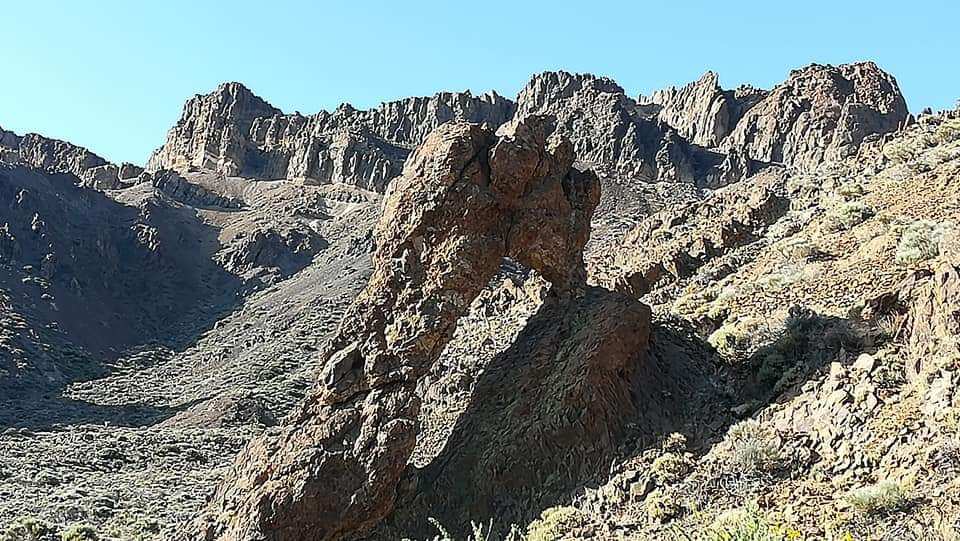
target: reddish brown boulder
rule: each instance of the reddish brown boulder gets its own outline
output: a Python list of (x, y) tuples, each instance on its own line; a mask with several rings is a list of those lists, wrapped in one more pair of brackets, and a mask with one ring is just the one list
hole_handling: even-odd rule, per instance
[(599, 199), (599, 184), (594, 174), (573, 169), (573, 146), (551, 136), (553, 122), (544, 117), (529, 117), (499, 137), (477, 125), (453, 123), (439, 127), (411, 157), (389, 194), (376, 233), (377, 243), (372, 278), (346, 314), (335, 337), (324, 352), (327, 361), (318, 389), (280, 431), (251, 441), (195, 525), (194, 537), (212, 540), (319, 540), (353, 538), (370, 529), (393, 509), (397, 485), (416, 442), (420, 401), (415, 391), (416, 381), (430, 369), (451, 337), (457, 321), (496, 272), (503, 257), (510, 257), (541, 272), (560, 294), (574, 294), (584, 288), (583, 247), (588, 238), (590, 217)]

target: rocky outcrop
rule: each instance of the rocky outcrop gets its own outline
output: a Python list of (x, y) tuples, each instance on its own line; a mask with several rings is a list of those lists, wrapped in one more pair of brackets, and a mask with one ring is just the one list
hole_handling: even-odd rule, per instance
[(240, 83), (231, 82), (220, 85), (214, 92), (206, 95), (196, 95), (185, 103), (180, 120), (168, 133), (166, 143), (151, 156), (146, 169), (151, 170), (163, 168), (185, 171), (189, 167), (219, 171), (229, 175), (238, 175), (243, 171), (245, 163), (246, 137), (257, 118), (279, 116), (282, 112), (256, 96)]
[(877, 320), (883, 317), (894, 317), (897, 322), (896, 337), (906, 343), (910, 361), (907, 367), (907, 376), (915, 378), (946, 361), (960, 358), (960, 233), (951, 231), (940, 243), (941, 257), (928, 269), (915, 270), (893, 290), (867, 302), (867, 317)]
[(161, 170), (153, 173), (140, 173), (139, 180), (149, 182), (157, 189), (172, 199), (194, 207), (201, 207), (225, 209), (239, 209), (243, 207), (243, 201), (222, 195), (190, 182), (174, 171), (168, 170)]
[(613, 259), (612, 276), (606, 276), (608, 285), (639, 298), (658, 286), (691, 276), (704, 265), (718, 256), (758, 239), (766, 227), (784, 215), (789, 208), (789, 202), (775, 187), (783, 177), (778, 170), (750, 180), (751, 185), (737, 186), (743, 189), (719, 192), (699, 203), (675, 207), (652, 215), (627, 234)]
[[(600, 173), (602, 180), (611, 179), (634, 182), (680, 182), (693, 184), (699, 187), (719, 187), (742, 178), (758, 169), (740, 153), (709, 150), (689, 139), (690, 125), (680, 124), (688, 134), (651, 113), (651, 106), (655, 111), (661, 106), (646, 100), (640, 104), (627, 96), (622, 88), (609, 79), (586, 74), (572, 74), (560, 71), (535, 75), (518, 96), (515, 120), (530, 114), (550, 114), (558, 117), (558, 129), (573, 143), (578, 159)], [(726, 114), (733, 115), (741, 108), (741, 102), (731, 97), (732, 104)], [(675, 107), (694, 106), (692, 97), (689, 103)]]
[(730, 134), (744, 113), (759, 101), (766, 93), (748, 86), (741, 87), (734, 91), (725, 91), (719, 86), (718, 74), (708, 70), (700, 79), (680, 88), (672, 87), (657, 91), (648, 98), (642, 97), (638, 100), (640, 104), (647, 105), (652, 104), (658, 106), (658, 118), (675, 129), (690, 142), (709, 148), (716, 147)]
[(739, 149), (754, 160), (779, 163), (801, 167), (811, 167), (830, 159), (842, 158), (856, 153), (861, 143), (869, 135), (893, 132), (903, 124), (908, 115), (905, 101), (894, 78), (881, 70), (872, 61), (835, 67), (815, 64), (792, 72), (787, 80), (774, 88), (765, 98), (747, 111), (724, 143), (725, 148)]
[(599, 199), (597, 177), (573, 168), (574, 154), (570, 143), (549, 136), (552, 130), (546, 118), (532, 116), (496, 137), (482, 126), (452, 122), (438, 128), (412, 156), (387, 198), (376, 232), (377, 241), (372, 278), (346, 314), (337, 333), (325, 349), (326, 362), (319, 388), (279, 433), (255, 439), (239, 457), (205, 513), (196, 522), (200, 539), (339, 539), (357, 537), (378, 523), (394, 506), (398, 484), (416, 442), (420, 401), (415, 383), (428, 372), (451, 337), (457, 321), (497, 271), (504, 256), (540, 271), (559, 296), (576, 295), (586, 286), (582, 252), (588, 236), (590, 217)]
[(193, 169), (216, 171), (227, 175), (264, 179), (293, 178), (321, 184), (343, 182), (382, 192), (390, 180), (399, 175), (410, 149), (422, 142), (428, 133), (442, 123), (454, 120), (477, 122), (494, 128), (510, 118), (513, 110), (512, 102), (493, 93), (475, 97), (468, 93), (439, 93), (432, 97), (411, 98), (385, 103), (374, 109), (363, 111), (344, 104), (331, 113), (323, 111), (314, 115), (286, 114), (271, 106), (238, 83), (226, 83), (209, 95), (198, 95), (187, 102), (180, 120), (168, 133), (167, 142), (149, 159), (148, 170), (167, 168), (182, 171)]
[(686, 166), (679, 171), (669, 167), (669, 172), (663, 171), (664, 161), (656, 159), (666, 133), (656, 123), (645, 119), (638, 113), (635, 102), (625, 94), (624, 90), (612, 80), (587, 74), (574, 74), (561, 71), (541, 73), (533, 77), (518, 95), (516, 120), (535, 114), (550, 114), (556, 116), (559, 130), (573, 143), (577, 159), (596, 168), (605, 175), (629, 177), (647, 181), (655, 180), (662, 174), (686, 179), (693, 175)]
[(907, 113), (895, 81), (870, 63), (836, 67), (813, 66), (795, 72), (788, 81), (769, 93), (745, 86), (732, 91), (722, 89), (712, 71), (683, 88), (659, 91), (651, 97), (634, 101), (612, 80), (587, 74), (548, 72), (533, 76), (514, 102), (494, 94), (446, 93), (389, 102), (368, 110), (358, 110), (347, 104), (312, 115), (282, 113), (238, 83), (225, 83), (211, 93), (189, 99), (177, 124), (169, 131), (166, 142), (153, 154), (146, 169), (201, 170), (258, 179), (290, 178), (321, 184), (342, 182), (381, 192), (399, 174), (408, 155), (436, 126), (455, 120), (480, 123), (492, 128), (530, 115), (547, 114), (557, 117), (559, 130), (573, 143), (577, 159), (609, 178), (692, 183), (705, 187), (719, 187), (760, 170), (753, 162), (814, 163), (854, 151), (866, 135), (894, 130)]
[(67, 173), (77, 176), (80, 185), (97, 189), (117, 189), (120, 185), (119, 168), (97, 155), (82, 147), (67, 142), (49, 138), (33, 133), (22, 136), (0, 129), (0, 161), (15, 165), (22, 165), (50, 173)]
[(628, 422), (636, 420), (636, 408), (650, 407), (652, 415), (660, 414), (659, 403), (645, 401), (648, 393), (660, 386), (649, 387), (653, 368), (647, 361), (647, 348), (651, 329), (649, 308), (630, 297), (592, 286), (582, 296), (548, 297), (512, 343), (486, 367), (440, 456), (410, 478), (404, 486), (415, 491), (411, 502), (397, 512), (402, 531), (428, 536), (433, 532), (425, 517), (434, 517), (454, 530), (456, 538), (466, 538), (469, 533), (456, 530), (468, 527), (458, 517), (468, 516), (479, 522), (495, 520), (501, 524), (524, 523), (572, 490), (607, 472)]

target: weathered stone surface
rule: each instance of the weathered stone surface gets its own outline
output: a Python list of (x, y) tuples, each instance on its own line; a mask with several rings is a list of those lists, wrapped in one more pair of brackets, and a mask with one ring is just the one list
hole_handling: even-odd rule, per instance
[(503, 257), (510, 257), (543, 273), (558, 294), (576, 294), (586, 283), (582, 252), (588, 236), (590, 217), (600, 197), (596, 176), (573, 168), (573, 146), (549, 136), (553, 129), (544, 117), (529, 117), (498, 137), (479, 125), (448, 123), (436, 130), (412, 156), (388, 197), (376, 234), (378, 240), (371, 280), (345, 315), (337, 334), (324, 351), (326, 362), (320, 387), (280, 433), (256, 439), (246, 448), (196, 524), (202, 539), (339, 539), (357, 536), (375, 525), (393, 508), (397, 485), (416, 442), (419, 399), (415, 391), (416, 381), (428, 371), (450, 339), (457, 321), (496, 272)]
[(942, 255), (931, 270), (916, 270), (893, 290), (869, 301), (867, 305), (869, 309), (868, 316), (872, 317), (893, 316), (898, 318), (897, 338), (907, 342), (910, 359), (907, 368), (908, 376), (915, 378), (922, 374), (926, 366), (936, 366), (949, 359), (960, 359), (960, 234), (951, 231), (941, 242)]
[(180, 119), (168, 134), (166, 143), (151, 156), (147, 169), (152, 170), (163, 168), (182, 170), (192, 167), (219, 171), (229, 175), (239, 175), (244, 168), (245, 138), (257, 118), (281, 115), (280, 111), (256, 96), (240, 83), (231, 82), (220, 85), (214, 92), (206, 95), (197, 95), (186, 102)]
[(789, 201), (778, 192), (776, 185), (783, 179), (779, 171), (772, 171), (749, 181), (754, 183), (741, 190), (717, 193), (700, 203), (669, 209), (653, 215), (642, 222), (624, 238), (622, 248), (613, 258), (614, 276), (608, 276), (609, 285), (639, 298), (660, 284), (688, 277), (712, 259), (735, 248), (756, 240), (765, 228), (785, 214), (789, 208)]
[(228, 209), (238, 209), (243, 206), (243, 202), (234, 198), (224, 196), (206, 189), (199, 185), (190, 182), (174, 171), (168, 170), (160, 170), (153, 173), (141, 173), (141, 180), (147, 181), (163, 193), (173, 199), (195, 207), (208, 207)]
[(596, 167), (606, 175), (631, 177), (648, 181), (658, 179), (663, 161), (657, 162), (656, 157), (665, 134), (657, 124), (642, 117), (637, 110), (636, 103), (612, 80), (587, 74), (573, 74), (560, 71), (542, 73), (533, 77), (518, 95), (515, 119), (521, 119), (530, 114), (552, 114), (558, 118), (558, 128), (573, 144), (578, 160)]
[(210, 94), (194, 96), (185, 106), (182, 117), (169, 133), (165, 144), (154, 153), (147, 166), (149, 170), (164, 168), (185, 171), (191, 168), (221, 172), (226, 175), (268, 179), (295, 178), (320, 183), (344, 182), (383, 192), (387, 183), (399, 174), (410, 149), (419, 144), (432, 129), (445, 122), (456, 120), (476, 122), (495, 128), (511, 116), (513, 108), (512, 102), (493, 93), (475, 97), (468, 93), (439, 93), (432, 97), (412, 98), (385, 103), (375, 109), (360, 111), (345, 103), (331, 112), (322, 111), (314, 115), (286, 114), (271, 106), (238, 83), (226, 83)]
[(512, 343), (486, 367), (465, 411), (461, 415), (441, 455), (413, 477), (416, 494), (398, 513), (402, 531), (415, 533), (417, 538), (432, 534), (426, 517), (435, 517), (464, 537), (466, 526), (458, 517), (484, 522), (494, 519), (502, 524), (525, 523), (544, 508), (554, 504), (566, 493), (607, 470), (629, 419), (636, 419), (636, 409), (645, 407), (643, 389), (662, 389), (649, 374), (655, 370), (646, 361), (651, 316), (648, 307), (625, 295), (592, 286), (582, 295), (548, 297)]
[(33, 133), (22, 136), (0, 129), (0, 161), (16, 165), (21, 165), (51, 173), (67, 173), (77, 176), (79, 184), (97, 189), (115, 189), (119, 183), (117, 166), (111, 164), (99, 156), (82, 147), (67, 142), (49, 138)]
[(787, 80), (774, 88), (765, 98), (747, 111), (724, 143), (725, 148), (738, 148), (754, 160), (806, 167), (812, 167), (828, 159), (840, 158), (854, 154), (867, 135), (893, 132), (904, 123), (908, 114), (905, 102), (894, 78), (881, 70), (872, 61), (835, 67), (814, 64), (792, 72)]
[(653, 104), (659, 106), (658, 118), (675, 129), (692, 143), (707, 147), (717, 147), (731, 132), (745, 112), (764, 96), (764, 92), (750, 87), (742, 87), (734, 91), (725, 91), (719, 86), (718, 74), (708, 70), (700, 79), (680, 88), (672, 87), (654, 92), (649, 98), (642, 97), (638, 100), (642, 105)]

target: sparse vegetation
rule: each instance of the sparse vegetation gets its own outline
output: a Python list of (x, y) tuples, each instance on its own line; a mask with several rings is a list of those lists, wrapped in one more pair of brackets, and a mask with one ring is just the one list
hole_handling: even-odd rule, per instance
[(838, 186), (835, 192), (841, 199), (848, 200), (854, 199), (863, 196), (865, 192), (863, 185), (857, 181), (849, 181)]
[(691, 534), (675, 529), (673, 534), (675, 541), (791, 541), (802, 539), (800, 532), (776, 524), (754, 506), (749, 506), (724, 512), (716, 518), (711, 525), (698, 534)]
[(960, 139), (960, 119), (948, 119), (939, 125), (936, 130), (936, 135), (940, 143), (948, 143)]
[(644, 507), (649, 518), (655, 522), (661, 523), (666, 522), (680, 515), (682, 509), (675, 496), (661, 489), (655, 489), (644, 499)]
[(824, 224), (827, 230), (833, 232), (841, 231), (850, 229), (866, 220), (874, 215), (874, 210), (863, 202), (859, 201), (849, 201), (838, 205), (832, 208), (826, 215), (824, 219)]
[(94, 527), (87, 524), (73, 524), (61, 533), (61, 537), (62, 541), (97, 541), (99, 537)]
[(46, 541), (55, 539), (55, 531), (52, 525), (34, 517), (22, 517), (7, 526), (0, 537), (0, 541)]
[(762, 324), (759, 320), (752, 318), (743, 318), (723, 325), (708, 337), (708, 343), (720, 353), (729, 356), (747, 354), (754, 346)]
[(907, 139), (897, 139), (886, 144), (883, 148), (883, 155), (895, 163), (899, 164), (911, 162), (916, 157), (917, 151), (915, 147)]
[(667, 453), (656, 458), (650, 466), (651, 474), (662, 484), (670, 484), (678, 481), (692, 469), (693, 465), (692, 460), (688, 457), (678, 453)]
[(864, 514), (872, 514), (893, 512), (904, 508), (908, 501), (904, 487), (896, 481), (887, 479), (874, 484), (851, 491), (845, 498), (855, 511)]
[(772, 470), (779, 466), (782, 461), (779, 439), (775, 433), (754, 419), (749, 419), (730, 427), (724, 442), (723, 460), (727, 470), (732, 473), (752, 474)]
[(785, 258), (794, 261), (805, 261), (819, 253), (818, 247), (807, 237), (803, 235), (797, 235), (784, 240), (775, 247)]
[(562, 538), (564, 534), (584, 525), (588, 522), (587, 518), (584, 513), (575, 508), (562, 506), (550, 508), (542, 512), (540, 518), (531, 523), (527, 529), (525, 541), (554, 541)]
[(806, 268), (798, 265), (784, 265), (778, 272), (774, 272), (761, 277), (756, 281), (762, 288), (770, 290), (779, 290), (798, 283), (812, 276), (813, 273)]
[(725, 285), (721, 282), (702, 288), (694, 289), (686, 294), (678, 297), (673, 306), (674, 312), (694, 320), (701, 320), (705, 318), (717, 321), (723, 320), (729, 312), (729, 302), (736, 294), (736, 290), (733, 286)]
[(945, 234), (950, 228), (951, 224), (934, 222), (927, 220), (919, 220), (907, 226), (902, 234), (896, 250), (896, 261), (902, 265), (913, 265), (933, 258), (939, 255), (939, 245)]
[[(502, 537), (497, 537), (492, 521), (485, 525), (471, 521), (470, 526), (470, 534), (465, 541), (525, 541), (522, 532), (515, 526), (511, 526), (507, 533)], [(427, 520), (440, 532), (439, 535), (434, 537), (429, 541), (458, 541), (437, 519), (431, 517)]]

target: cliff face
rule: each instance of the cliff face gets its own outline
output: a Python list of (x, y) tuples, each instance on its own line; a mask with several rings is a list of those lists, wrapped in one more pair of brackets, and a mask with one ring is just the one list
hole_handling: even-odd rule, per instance
[(585, 74), (546, 72), (533, 76), (514, 102), (495, 94), (443, 93), (388, 102), (370, 110), (358, 110), (347, 104), (312, 115), (284, 114), (238, 83), (226, 83), (210, 94), (196, 96), (187, 102), (180, 120), (168, 133), (167, 141), (150, 158), (147, 169), (202, 170), (257, 179), (298, 179), (317, 184), (346, 183), (380, 192), (399, 174), (408, 155), (436, 127), (448, 121), (470, 121), (491, 128), (532, 115), (548, 114), (556, 117), (559, 129), (573, 144), (578, 160), (589, 164), (603, 177), (645, 182), (684, 182), (711, 188), (739, 180), (760, 168), (753, 162), (809, 165), (856, 150), (866, 135), (894, 131), (906, 118), (906, 107), (894, 80), (871, 63), (836, 67), (812, 66), (792, 73), (790, 79), (769, 92), (745, 86), (732, 91), (722, 89), (713, 71), (681, 88), (670, 88), (634, 101), (611, 79)]
[(409, 152), (440, 124), (452, 120), (475, 122), (494, 128), (510, 118), (513, 108), (512, 102), (493, 93), (475, 97), (468, 93), (439, 93), (431, 97), (417, 97), (385, 103), (377, 108), (363, 111), (344, 104), (331, 113), (325, 111), (309, 116), (283, 113), (254, 95), (239, 83), (222, 84), (214, 93), (193, 97), (185, 106), (181, 118), (168, 134), (167, 141), (149, 160), (148, 169), (168, 168), (182, 171), (196, 169), (217, 171), (225, 175), (265, 179), (288, 178), (321, 184), (343, 182), (382, 192), (390, 180), (398, 175)]
[(22, 136), (0, 128), (0, 162), (19, 165), (48, 172), (74, 175), (82, 186), (100, 189), (115, 189), (121, 186), (122, 181), (134, 178), (143, 171), (139, 167), (125, 163), (119, 166), (109, 162), (85, 148), (63, 141), (32, 133)]
[(739, 148), (753, 159), (808, 168), (818, 165), (824, 161), (853, 155), (868, 135), (890, 133), (902, 126), (908, 117), (906, 104), (894, 78), (881, 70), (872, 61), (835, 67), (816, 65), (793, 71), (785, 82), (776, 87), (762, 100), (746, 112), (724, 144), (726, 148)]
[(716, 73), (708, 72), (699, 79), (683, 87), (657, 91), (648, 98), (640, 97), (640, 103), (654, 111), (658, 119), (674, 128), (692, 143), (728, 153), (738, 152), (752, 160), (808, 168), (814, 167), (825, 161), (855, 154), (861, 143), (870, 135), (890, 133), (902, 127), (908, 116), (906, 104), (894, 78), (870, 62), (836, 66), (811, 65), (792, 72), (787, 80), (768, 92), (744, 86), (732, 91), (721, 89)]
[(699, 79), (680, 88), (673, 87), (656, 91), (650, 98), (640, 97), (639, 102), (645, 105), (654, 105), (658, 111), (658, 118), (663, 122), (675, 128), (679, 134), (695, 144), (706, 147), (717, 147), (729, 135), (745, 112), (765, 96), (767, 92), (746, 86), (739, 88), (735, 91), (725, 91), (720, 87), (718, 74), (709, 70)]

